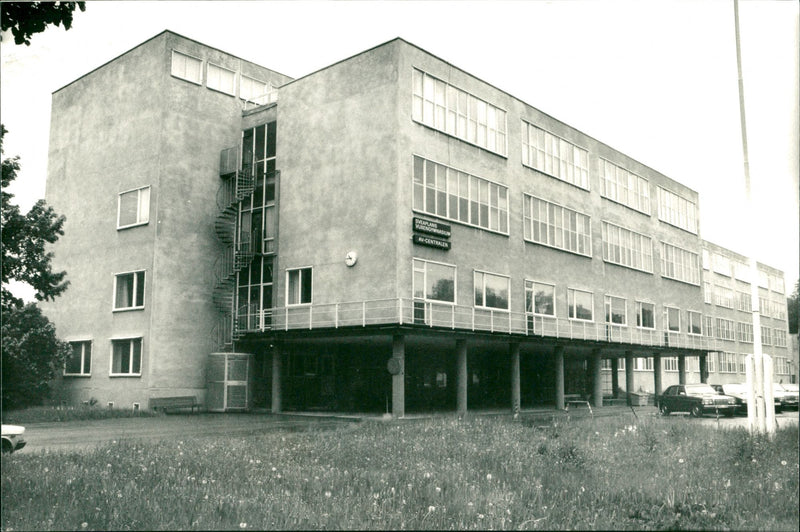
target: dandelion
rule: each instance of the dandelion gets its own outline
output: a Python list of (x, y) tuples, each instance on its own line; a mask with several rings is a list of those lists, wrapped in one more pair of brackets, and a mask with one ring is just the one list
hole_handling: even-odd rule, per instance
[(88, 527), (88, 523), (87, 522), (83, 522), (82, 524), (81, 522), (81, 528), (85, 528), (84, 529)]
[(683, 464), (684, 463), (684, 459), (682, 458), (681, 458), (677, 461), (681, 464)]
[(380, 494), (378, 493), (374, 493), (373, 496), (374, 500), (375, 498), (376, 500), (380, 498)]
[(492, 476), (491, 474), (487, 474), (486, 477), (486, 479), (490, 481), (492, 480)]
[(241, 522), (239, 525), (239, 527), (243, 529), (248, 527), (246, 522)]
[(435, 506), (429, 506), (428, 509), (429, 514), (430, 512), (434, 512), (436, 510)]
[(786, 460), (782, 460), (781, 463), (781, 465), (785, 466), (786, 464), (787, 466), (787, 462)]
[(435, 490), (437, 494), (440, 493), (442, 492), (440, 491), (442, 491), (440, 487), (436, 487)]
[(331, 491), (325, 491), (324, 495), (326, 498), (330, 498), (332, 495)]
[(477, 518), (480, 519), (484, 519), (484, 514), (479, 514), (481, 513), (477, 514)]
[(427, 479), (431, 477), (431, 474), (428, 472), (427, 471), (424, 475), (424, 479), (425, 478)]

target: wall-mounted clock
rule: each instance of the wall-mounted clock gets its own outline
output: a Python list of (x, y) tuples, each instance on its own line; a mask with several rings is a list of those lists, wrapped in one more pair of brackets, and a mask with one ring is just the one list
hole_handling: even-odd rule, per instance
[(346, 255), (345, 260), (345, 264), (349, 267), (351, 267), (355, 265), (358, 259), (358, 254), (354, 251), (349, 251)]

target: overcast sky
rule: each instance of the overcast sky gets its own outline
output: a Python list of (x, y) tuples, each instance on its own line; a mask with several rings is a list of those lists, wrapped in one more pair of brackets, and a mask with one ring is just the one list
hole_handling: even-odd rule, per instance
[[(86, 12), (76, 12), (71, 31), (53, 27), (33, 36), (31, 46), (15, 45), (10, 34), (4, 35), (0, 51), (0, 116), (7, 130), (4, 156), (21, 155), (22, 171), (12, 191), (23, 211), (44, 196), (51, 94), (55, 90), (166, 29), (296, 78), (399, 36), (699, 192), (701, 237), (749, 256), (754, 248), (760, 261), (785, 270), (789, 292), (798, 278), (800, 215), (798, 211), (798, 75), (798, 2), (791, 0), (741, 0), (740, 17), (749, 153), (755, 212), (751, 215), (744, 201), (744, 176), (738, 99), (733, 0), (647, 1), (573, 1), (383, 2), (281, 2), (273, 1), (87, 2)], [(757, 224), (758, 240), (751, 244), (745, 236), (748, 224)]]

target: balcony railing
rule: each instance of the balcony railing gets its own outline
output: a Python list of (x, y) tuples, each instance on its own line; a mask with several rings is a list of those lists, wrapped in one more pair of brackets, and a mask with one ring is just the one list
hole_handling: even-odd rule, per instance
[(704, 336), (675, 332), (536, 315), (531, 314), (397, 298), (313, 305), (303, 305), (259, 310), (255, 305), (240, 307), (236, 322), (238, 333), (352, 327), (365, 327), (371, 325), (416, 325), (425, 327), (478, 332), (501, 333), (521, 335), (683, 349), (716, 350), (715, 340)]

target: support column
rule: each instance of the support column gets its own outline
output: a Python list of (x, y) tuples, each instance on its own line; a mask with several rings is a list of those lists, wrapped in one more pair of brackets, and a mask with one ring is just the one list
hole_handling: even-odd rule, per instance
[(679, 384), (683, 385), (686, 384), (686, 366), (685, 355), (682, 354), (678, 356)]
[(509, 349), (511, 361), (511, 402), (512, 414), (516, 416), (520, 411), (521, 396), (520, 393), (520, 344), (517, 342), (510, 342)]
[(555, 376), (556, 380), (555, 384), (556, 398), (555, 396), (556, 409), (563, 410), (565, 406), (564, 360), (564, 346), (555, 346), (554, 350), (555, 360)]
[(633, 406), (633, 401), (632, 396), (634, 385), (634, 380), (633, 365), (634, 359), (632, 351), (626, 351), (625, 355), (626, 365), (625, 370), (626, 380), (626, 397), (628, 406)]
[(272, 387), (271, 408), (271, 412), (275, 414), (282, 412), (282, 365), (281, 350), (278, 346), (274, 346), (272, 353)]
[(592, 362), (592, 379), (593, 385), (592, 404), (596, 407), (603, 407), (603, 396), (601, 372), (602, 365), (601, 350), (597, 349), (593, 351), (591, 360)]
[(392, 363), (393, 367), (392, 376), (392, 416), (395, 418), (403, 418), (405, 413), (405, 382), (404, 378), (405, 354), (405, 344), (403, 335), (394, 335), (392, 341)]
[(707, 383), (708, 381), (707, 355), (708, 354), (704, 353), (698, 356), (699, 360), (700, 379), (701, 383)]
[(457, 413), (459, 417), (465, 416), (467, 411), (467, 387), (468, 383), (467, 364), (467, 353), (466, 340), (459, 338), (456, 342), (457, 370), (456, 378), (457, 394)]
[(657, 352), (653, 353), (653, 364), (654, 386), (654, 394), (659, 396), (662, 392), (662, 365), (661, 354)]
[(619, 381), (618, 374), (618, 358), (611, 358), (611, 373), (612, 397), (616, 399), (618, 396)]

